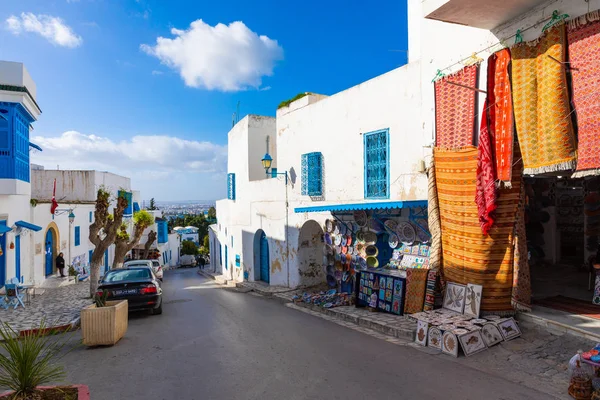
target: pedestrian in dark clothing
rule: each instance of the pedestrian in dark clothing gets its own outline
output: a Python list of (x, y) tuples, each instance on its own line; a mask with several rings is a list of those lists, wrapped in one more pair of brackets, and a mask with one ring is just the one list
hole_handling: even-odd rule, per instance
[(200, 255), (198, 262), (199, 260), (199, 265), (201, 269), (203, 269), (205, 265), (205, 261), (203, 257), (201, 256)]
[(56, 266), (60, 273), (60, 276), (64, 278), (65, 277), (64, 272), (65, 262), (63, 257), (63, 253), (61, 252), (56, 258)]

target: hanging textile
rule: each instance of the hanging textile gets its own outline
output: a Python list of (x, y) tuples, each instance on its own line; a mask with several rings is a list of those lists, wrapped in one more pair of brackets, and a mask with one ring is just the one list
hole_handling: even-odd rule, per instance
[(595, 11), (568, 22), (567, 38), (569, 47), (569, 57), (572, 79), (572, 100), (577, 117), (578, 143), (578, 152), (577, 169), (573, 177), (578, 178), (591, 175), (600, 175), (600, 102), (597, 97), (600, 90), (600, 67), (598, 63), (600, 56), (600, 11)]
[[(488, 64), (493, 64), (494, 72), (494, 76), (492, 89), (488, 83), (488, 102), (492, 107), (489, 109), (494, 113), (490, 115), (490, 128), (494, 142), (496, 173), (496, 177), (500, 182), (501, 185), (511, 185), (511, 175), (513, 160), (514, 132), (514, 126), (512, 100), (509, 71), (511, 59), (511, 54), (509, 49), (504, 49), (492, 55), (488, 60)], [(494, 97), (493, 101), (490, 100), (490, 92)]]
[(474, 147), (457, 150), (445, 150), (436, 148), (434, 152), (442, 237), (442, 268), (444, 281), (462, 284), (479, 284), (484, 286), (481, 307), (482, 312), (508, 314), (513, 313), (511, 302), (513, 283), (513, 241), (516, 212), (519, 198), (522, 174), (522, 164), (517, 163), (512, 172), (512, 188), (499, 189), (495, 223), (487, 236), (482, 233), (479, 223), (477, 206), (474, 201), (476, 188), (478, 150)]
[(483, 110), (480, 129), (478, 150), (476, 192), (475, 201), (477, 205), (479, 222), (484, 235), (488, 234), (494, 222), (494, 218), (493, 214), (496, 209), (496, 177), (494, 157), (492, 147), (494, 134), (490, 130), (494, 123), (494, 92), (495, 62), (488, 62), (487, 79), (487, 98)]
[(478, 69), (478, 65), (464, 67), (461, 71), (443, 78), (435, 82), (435, 103), (436, 125), (436, 146), (443, 148), (460, 148), (472, 145), (475, 123), (476, 99), (476, 92), (466, 88), (448, 83), (451, 82), (473, 88), (477, 87)]
[(423, 306), (423, 310), (428, 311), (433, 310), (435, 306), (435, 293), (438, 275), (438, 271), (434, 270), (429, 270), (428, 272), (426, 285), (425, 298)]
[(441, 265), (441, 232), (439, 215), (438, 196), (436, 185), (436, 176), (434, 162), (428, 171), (428, 225), (431, 235), (430, 258), (430, 269), (435, 270), (439, 269)]
[(537, 40), (530, 42), (517, 44), (511, 49), (512, 57), (512, 85), (514, 109), (518, 140), (520, 145), (526, 174), (540, 174), (574, 169), (576, 164), (576, 143), (571, 119), (565, 69), (564, 65), (566, 49), (565, 25), (562, 23), (549, 29)]
[(525, 186), (522, 182), (519, 204), (517, 210), (514, 239), (513, 279), (512, 298), (512, 305), (515, 310), (520, 311), (531, 311), (531, 286), (530, 269), (528, 261), (528, 253), (525, 222)]
[(407, 275), (406, 282), (406, 289), (404, 311), (405, 314), (411, 314), (423, 311), (425, 294), (429, 269), (422, 268), (411, 268), (406, 270)]

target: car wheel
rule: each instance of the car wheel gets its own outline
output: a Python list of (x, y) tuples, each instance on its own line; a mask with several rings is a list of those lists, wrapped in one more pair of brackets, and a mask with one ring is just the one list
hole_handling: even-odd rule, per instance
[(161, 303), (158, 308), (152, 309), (152, 315), (158, 315), (162, 314), (162, 300)]

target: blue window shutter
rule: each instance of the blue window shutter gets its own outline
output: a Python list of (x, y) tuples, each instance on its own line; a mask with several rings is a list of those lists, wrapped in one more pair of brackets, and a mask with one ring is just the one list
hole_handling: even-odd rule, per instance
[(33, 119), (23, 107), (17, 103), (3, 103), (0, 106), (0, 178), (7, 179), (13, 179), (30, 182), (29, 136), (29, 127)]
[(228, 199), (232, 200), (236, 200), (235, 181), (235, 173), (229, 173), (227, 177), (227, 189)]
[(168, 241), (168, 232), (167, 221), (163, 220), (156, 221), (157, 223), (157, 237), (158, 243), (167, 243)]
[(93, 213), (91, 210), (89, 213), (89, 222), (92, 223), (93, 221)]
[(240, 255), (236, 255), (235, 258), (235, 263), (236, 267), (240, 267), (241, 264), (240, 259)]
[(89, 250), (88, 257), (89, 255), (88, 263), (91, 264), (91, 262), (93, 254), (93, 250)]
[(75, 246), (79, 246), (80, 244), (80, 226), (76, 226), (74, 229), (74, 236)]
[(303, 154), (301, 161), (301, 187), (302, 195), (306, 195), (314, 197), (323, 195), (323, 157), (321, 152), (313, 152), (311, 153)]
[(364, 184), (365, 198), (380, 199), (389, 197), (389, 129), (364, 134)]
[(133, 205), (133, 211), (134, 213), (140, 211), (140, 208), (138, 203), (136, 202), (134, 202)]

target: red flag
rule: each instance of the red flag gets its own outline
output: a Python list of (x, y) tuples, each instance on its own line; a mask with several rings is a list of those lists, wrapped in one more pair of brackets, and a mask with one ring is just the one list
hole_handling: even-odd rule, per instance
[(50, 208), (51, 214), (54, 214), (58, 206), (58, 204), (55, 197), (56, 193), (56, 178), (54, 181), (53, 195), (52, 198), (51, 210)]

